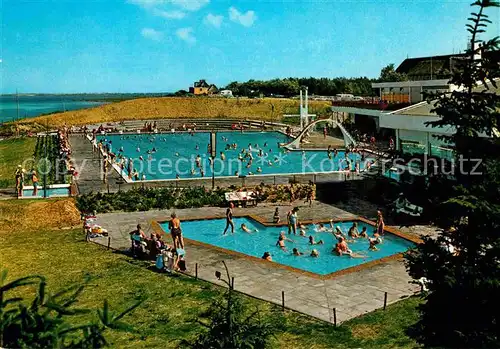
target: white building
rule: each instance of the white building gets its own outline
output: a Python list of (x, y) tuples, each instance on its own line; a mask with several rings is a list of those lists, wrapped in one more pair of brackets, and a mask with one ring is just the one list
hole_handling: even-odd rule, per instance
[(233, 97), (232, 91), (230, 90), (221, 90), (220, 92), (219, 90), (219, 95), (226, 97)]

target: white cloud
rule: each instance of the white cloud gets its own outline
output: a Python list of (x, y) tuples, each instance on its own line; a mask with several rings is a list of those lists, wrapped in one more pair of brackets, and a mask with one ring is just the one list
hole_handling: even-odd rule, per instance
[(188, 11), (196, 11), (206, 5), (211, 1), (209, 0), (169, 0), (172, 4), (181, 8)]
[(185, 17), (185, 12), (177, 10), (167, 11), (162, 10), (155, 8), (153, 9), (153, 13), (156, 17), (157, 16), (169, 19), (181, 19)]
[(145, 38), (155, 41), (161, 41), (163, 37), (163, 33), (154, 29), (150, 28), (143, 28), (141, 31), (141, 35)]
[(231, 21), (238, 23), (246, 27), (251, 27), (257, 18), (255, 14), (255, 12), (250, 10), (245, 13), (242, 13), (234, 7), (230, 7), (229, 10), (229, 17)]
[(214, 15), (210, 13), (205, 17), (204, 21), (205, 23), (213, 26), (217, 28), (220, 28), (221, 25), (223, 20), (223, 16), (221, 15)]
[(176, 35), (182, 40), (183, 40), (191, 44), (193, 44), (196, 42), (196, 38), (193, 35), (193, 29), (190, 27), (186, 27), (188, 28), (181, 28), (176, 31)]

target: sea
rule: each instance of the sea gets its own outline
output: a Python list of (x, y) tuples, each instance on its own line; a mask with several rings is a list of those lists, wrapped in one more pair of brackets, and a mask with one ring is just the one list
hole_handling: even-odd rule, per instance
[(56, 95), (32, 94), (18, 94), (0, 95), (0, 123), (15, 121), (21, 119), (29, 118), (52, 113), (82, 109), (95, 107), (100, 105), (117, 101), (143, 97), (159, 97), (172, 95), (168, 93), (134, 94), (135, 93), (126, 94), (121, 94), (107, 93), (105, 94), (80, 94), (70, 95), (66, 94)]

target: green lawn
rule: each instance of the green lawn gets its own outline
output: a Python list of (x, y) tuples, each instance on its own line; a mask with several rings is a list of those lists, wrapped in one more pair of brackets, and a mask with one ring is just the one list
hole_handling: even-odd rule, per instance
[[(2, 230), (0, 226), (1, 267), (9, 270), (9, 279), (30, 274), (42, 274), (48, 278), (49, 290), (53, 292), (71, 283), (81, 281), (85, 275), (91, 275), (93, 279), (81, 298), (80, 306), (98, 308), (106, 297), (110, 302), (112, 309), (121, 310), (141, 296), (147, 296), (147, 301), (131, 315), (127, 316), (125, 320), (137, 329), (137, 333), (108, 332), (108, 337), (113, 347), (156, 347), (171, 348), (176, 347), (181, 339), (192, 338), (201, 328), (191, 321), (209, 305), (212, 299), (221, 293), (221, 289), (208, 283), (182, 276), (172, 277), (157, 273), (148, 267), (147, 263), (136, 261), (122, 254), (111, 252), (100, 246), (84, 242), (80, 229), (66, 230), (52, 228), (45, 230), (36, 228), (29, 231)], [(415, 348), (417, 343), (405, 334), (406, 328), (417, 320), (416, 306), (419, 302), (419, 298), (410, 298), (388, 307), (386, 311), (381, 310), (350, 321), (337, 328), (309, 317), (290, 312), (286, 314), (286, 331), (277, 334), (272, 347), (282, 348)], [(21, 213), (28, 205), (13, 201), (3, 203), (4, 214), (14, 210)], [(252, 307), (258, 306), (268, 315), (270, 308), (269, 304), (243, 296), (245, 302)], [(30, 289), (23, 289), (20, 293), (26, 293)], [(88, 319), (81, 317), (78, 322)]]
[(17, 165), (25, 163), (23, 164), (29, 165), (29, 160), (32, 160), (37, 138), (18, 138), (14, 139), (11, 139), (0, 141), (0, 188), (15, 187), (15, 180), (14, 175)]

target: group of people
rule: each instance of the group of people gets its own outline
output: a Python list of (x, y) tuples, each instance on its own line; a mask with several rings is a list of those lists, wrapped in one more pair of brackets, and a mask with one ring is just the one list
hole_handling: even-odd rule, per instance
[(169, 223), (169, 228), (172, 240), (171, 246), (163, 240), (161, 235), (153, 232), (149, 238), (145, 233), (139, 223), (135, 230), (130, 233), (131, 242), (132, 242), (131, 250), (133, 257), (148, 256), (156, 261), (156, 266), (159, 270), (168, 272), (177, 271), (185, 271), (187, 270), (185, 257), (186, 253), (184, 249), (184, 241), (180, 224), (180, 220), (175, 213), (172, 213)]

